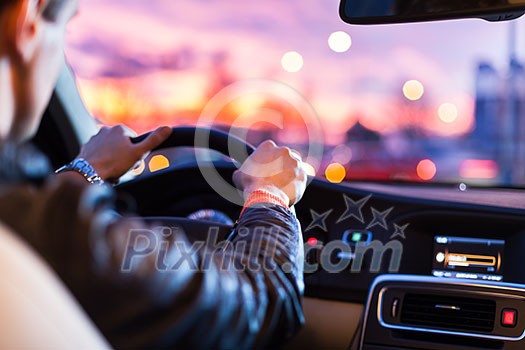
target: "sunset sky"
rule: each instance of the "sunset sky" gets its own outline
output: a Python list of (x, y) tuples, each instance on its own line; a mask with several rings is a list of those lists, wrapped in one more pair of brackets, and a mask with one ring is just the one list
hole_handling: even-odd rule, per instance
[[(381, 132), (393, 131), (408, 123), (417, 124), (431, 134), (451, 135), (464, 133), (472, 127), (474, 89), (476, 68), (479, 61), (489, 61), (504, 74), (507, 64), (508, 42), (508, 24), (472, 20), (425, 24), (386, 26), (349, 26), (338, 18), (339, 0), (269, 0), (263, 1), (229, 0), (81, 0), (79, 14), (69, 26), (67, 57), (76, 74), (82, 96), (91, 112), (107, 123), (126, 123), (141, 133), (160, 124), (193, 123), (210, 98), (223, 86), (244, 79), (262, 78), (280, 81), (290, 85), (303, 94), (316, 110), (330, 142), (339, 142), (344, 132), (358, 120), (366, 126)], [(335, 31), (343, 31), (351, 35), (352, 45), (345, 53), (336, 53), (328, 45), (328, 37)], [(409, 80), (419, 80), (426, 90), (419, 101), (409, 101), (403, 95), (403, 84)], [(299, 71), (292, 73), (286, 71), (282, 64), (283, 55), (291, 50), (300, 53), (304, 63)], [(445, 103), (457, 107), (457, 117), (446, 123), (439, 117), (438, 108)], [(525, 59), (525, 21), (518, 20), (518, 58)], [(257, 102), (246, 103), (247, 108), (256, 108)]]

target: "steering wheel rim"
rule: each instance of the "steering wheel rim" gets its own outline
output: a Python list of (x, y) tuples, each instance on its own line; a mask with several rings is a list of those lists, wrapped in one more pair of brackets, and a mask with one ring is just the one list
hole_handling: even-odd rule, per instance
[[(187, 127), (174, 127), (170, 136), (160, 145), (152, 151), (176, 147), (190, 147), (201, 148), (197, 139), (207, 138), (207, 143), (208, 149), (214, 150), (221, 153), (242, 164), (255, 150), (254, 146), (239, 138), (221, 131), (209, 128)], [(152, 133), (147, 133), (130, 139), (132, 143), (140, 143)], [(187, 225), (186, 230), (191, 226), (191, 221), (179, 218)], [(292, 205), (289, 209), (295, 212), (295, 209)]]
[[(196, 138), (207, 137), (208, 141), (209, 149), (214, 150), (223, 154), (242, 164), (246, 159), (250, 155), (255, 151), (255, 147), (241, 139), (225, 132), (209, 128), (191, 127), (173, 127), (171, 136), (152, 151), (176, 147), (192, 147), (201, 148), (196, 142)], [(152, 133), (147, 133), (130, 139), (132, 143), (140, 143)]]
[[(237, 137), (218, 130), (208, 128), (188, 127), (174, 127), (170, 136), (160, 145), (152, 151), (169, 148), (182, 147), (204, 148), (198, 143), (203, 137), (207, 139), (207, 148), (221, 153), (242, 164), (255, 150), (254, 146)], [(192, 239), (200, 238), (205, 240), (208, 238), (202, 236), (202, 232), (207, 232), (210, 230), (203, 230), (202, 227), (217, 226), (218, 223), (199, 220), (190, 220), (183, 218), (170, 217), (169, 218), (152, 217), (148, 219), (154, 222), (169, 222), (176, 223), (183, 228), (187, 235)], [(231, 228), (223, 225), (220, 235), (221, 239), (225, 240), (231, 232)], [(132, 143), (140, 143), (152, 133), (150, 132), (130, 139)]]

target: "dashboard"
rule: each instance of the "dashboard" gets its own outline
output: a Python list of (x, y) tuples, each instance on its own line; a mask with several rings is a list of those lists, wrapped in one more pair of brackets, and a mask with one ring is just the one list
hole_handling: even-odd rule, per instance
[[(525, 273), (519, 263), (525, 243), (525, 233), (524, 202), (521, 191), (481, 189), (469, 189), (465, 191), (452, 187), (425, 185), (384, 185), (361, 183), (336, 186), (315, 180), (297, 210), (302, 223), (307, 247), (306, 259), (309, 264), (319, 263), (320, 268), (306, 276), (307, 294), (318, 297), (348, 301), (363, 301), (375, 277), (382, 274), (406, 274), (513, 283), (525, 283)], [(333, 269), (339, 263), (346, 268)], [(318, 249), (307, 246), (315, 242)], [(323, 254), (327, 246), (330, 252)], [(340, 263), (346, 259), (348, 264)]]
[[(505, 340), (466, 338), (453, 334), (446, 337), (434, 329), (431, 343), (425, 344), (425, 331), (409, 332), (403, 315), (391, 319), (385, 310), (383, 322), (374, 318), (376, 308), (389, 309), (394, 298), (405, 301), (411, 298), (431, 297), (431, 303), (448, 308), (457, 306), (476, 295), (488, 295), (505, 283), (515, 286), (506, 296), (491, 297), (492, 321), (496, 326), (504, 319), (500, 310), (516, 310), (520, 315), (525, 314), (525, 304), (521, 301), (525, 296), (525, 272), (520, 263), (525, 245), (525, 202), (522, 190), (468, 188), (464, 190), (455, 187), (426, 184), (388, 184), (366, 183), (331, 184), (314, 178), (295, 210), (302, 227), (305, 244), (305, 305), (306, 327), (298, 337), (296, 348), (304, 348), (305, 344), (317, 348), (335, 347), (347, 348), (351, 340), (361, 339), (369, 345), (382, 339), (383, 344), (369, 349), (385, 349), (382, 345), (397, 343), (401, 347), (440, 349), (459, 349), (477, 339), (480, 348), (488, 344), (495, 349), (507, 349)], [(188, 167), (158, 173), (153, 177), (123, 184), (117, 189), (122, 197), (138, 199), (133, 210), (143, 216), (184, 217), (209, 212), (235, 220), (242, 209), (228, 202), (213, 192), (196, 167)], [(213, 164), (225, 180), (230, 179), (235, 168), (230, 162)], [(512, 329), (501, 326), (495, 330), (502, 337), (517, 338), (516, 332), (525, 326), (518, 322)], [(456, 291), (450, 305), (438, 295), (452, 288)], [(377, 280), (386, 276), (393, 280), (377, 285)], [(359, 324), (368, 330), (358, 337)], [(394, 291), (393, 295), (380, 292), (385, 288)], [(445, 340), (455, 347), (436, 344)], [(229, 226), (225, 225), (223, 232), (227, 236)], [(480, 284), (476, 288), (467, 283)], [(484, 307), (485, 300), (477, 300)], [(430, 328), (426, 325), (417, 329)]]
[[(426, 184), (388, 184), (366, 183), (332, 184), (315, 178), (309, 186), (302, 200), (295, 209), (302, 226), (306, 250), (305, 280), (307, 296), (325, 299), (363, 303), (375, 278), (382, 274), (403, 274), (462, 278), (515, 283), (525, 283), (525, 272), (520, 266), (521, 255), (525, 244), (525, 201), (523, 191), (517, 190), (469, 188), (462, 191), (458, 187)], [(118, 191), (139, 199), (134, 209), (142, 216), (171, 216), (186, 217), (203, 209), (215, 210), (235, 221), (241, 208), (228, 202), (213, 192), (202, 177), (198, 168), (189, 167), (161, 173), (151, 178), (125, 184)], [(231, 179), (235, 166), (227, 161), (214, 165), (225, 180)], [(151, 188), (163, 189), (151, 194)], [(176, 182), (185, 186), (172, 186)]]

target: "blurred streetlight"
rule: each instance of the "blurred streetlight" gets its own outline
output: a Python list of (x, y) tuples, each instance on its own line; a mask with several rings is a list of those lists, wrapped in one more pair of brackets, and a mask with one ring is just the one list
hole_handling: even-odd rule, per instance
[(330, 49), (337, 53), (343, 53), (348, 51), (352, 45), (352, 40), (349, 34), (343, 31), (337, 31), (332, 33), (329, 37), (328, 42)]
[(443, 122), (447, 123), (451, 123), (457, 120), (458, 114), (458, 110), (456, 106), (454, 104), (450, 103), (444, 103), (439, 107), (438, 112), (439, 117)]
[(281, 60), (281, 64), (284, 70), (291, 73), (295, 73), (300, 71), (302, 69), (304, 62), (302, 55), (295, 51), (290, 51), (286, 53), (285, 53), (282, 58)]
[(406, 98), (412, 101), (416, 101), (420, 99), (423, 95), (425, 90), (423, 85), (420, 81), (416, 80), (409, 80), (404, 84), (403, 89), (403, 93)]

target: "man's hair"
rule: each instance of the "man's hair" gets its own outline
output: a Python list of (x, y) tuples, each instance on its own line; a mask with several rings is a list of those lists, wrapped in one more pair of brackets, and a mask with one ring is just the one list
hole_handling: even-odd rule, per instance
[(44, 18), (48, 20), (53, 21), (57, 20), (64, 4), (67, 2), (65, 1), (71, 1), (69, 0), (48, 0), (48, 2), (45, 7), (43, 13)]
[[(67, 0), (48, 0), (47, 4), (46, 4), (42, 14), (45, 19), (51, 21), (56, 21), (64, 4)], [(13, 4), (21, 0), (0, 0), (0, 12), (4, 10), (8, 6)]]

